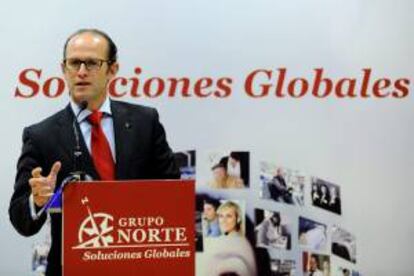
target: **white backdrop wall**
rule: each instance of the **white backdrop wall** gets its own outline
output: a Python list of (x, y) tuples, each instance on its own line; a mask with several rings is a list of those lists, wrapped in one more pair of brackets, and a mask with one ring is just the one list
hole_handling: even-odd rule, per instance
[[(59, 74), (62, 46), (67, 36), (79, 28), (94, 27), (107, 31), (119, 46), (120, 76), (133, 77), (135, 67), (143, 68), (140, 78), (185, 76), (194, 81), (203, 77), (219, 78), (228, 77), (233, 79), (231, 95), (227, 98), (171, 97), (161, 96), (156, 98), (123, 96), (122, 100), (158, 107), (173, 150), (244, 149), (251, 151), (253, 171), (261, 160), (269, 160), (324, 178), (340, 185), (343, 199), (342, 225), (356, 235), (358, 266), (364, 275), (413, 275), (411, 248), (414, 232), (411, 202), (413, 192), (414, 136), (413, 68), (414, 50), (412, 1), (303, 0), (285, 1), (217, 1), (102, 1), (16, 1), (3, 3), (0, 13), (0, 65), (2, 158), (0, 164), (4, 183), (0, 187), (0, 245), (0, 275), (29, 275), (32, 243), (44, 237), (24, 238), (16, 233), (9, 222), (7, 211), (13, 187), (16, 161), (20, 152), (22, 128), (64, 107), (68, 99), (67, 92), (56, 98), (48, 98), (41, 94), (28, 99), (15, 97), (16, 86), (25, 89), (18, 77), (22, 70), (29, 68), (42, 69), (39, 84)], [(366, 98), (342, 99), (335, 97), (320, 99), (310, 96), (294, 99), (271, 96), (255, 99), (247, 96), (243, 89), (245, 77), (255, 69), (275, 70), (287, 67), (289, 77), (302, 77), (312, 80), (314, 68), (323, 68), (326, 75), (333, 79), (343, 77), (362, 79), (362, 68), (372, 68), (372, 78), (409, 79), (408, 94), (405, 98)]]

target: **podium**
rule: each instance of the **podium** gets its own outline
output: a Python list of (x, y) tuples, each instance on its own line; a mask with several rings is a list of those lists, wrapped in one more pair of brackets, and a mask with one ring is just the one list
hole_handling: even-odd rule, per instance
[(64, 189), (62, 216), (63, 220), (62, 247), (62, 264), (64, 276), (79, 275), (174, 275), (191, 276), (195, 274), (195, 189), (193, 180), (139, 180), (135, 181), (114, 181), (80, 182), (71, 183)]

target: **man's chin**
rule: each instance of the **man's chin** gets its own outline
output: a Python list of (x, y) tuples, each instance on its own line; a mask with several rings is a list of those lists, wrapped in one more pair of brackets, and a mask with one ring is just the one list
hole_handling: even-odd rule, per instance
[(89, 101), (90, 97), (90, 93), (88, 91), (84, 90), (81, 90), (77, 89), (72, 92), (71, 93), (71, 97), (73, 100), (74, 101), (79, 104), (80, 103), (84, 101)]

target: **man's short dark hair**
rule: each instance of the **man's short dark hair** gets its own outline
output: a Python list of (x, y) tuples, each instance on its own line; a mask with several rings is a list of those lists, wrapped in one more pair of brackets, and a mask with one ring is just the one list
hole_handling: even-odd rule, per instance
[(208, 204), (213, 206), (216, 211), (217, 209), (220, 205), (221, 204), (219, 200), (212, 198), (208, 198), (204, 199), (204, 204)]
[(67, 46), (70, 40), (74, 37), (81, 34), (86, 33), (92, 33), (103, 37), (108, 43), (108, 63), (111, 64), (117, 61), (117, 47), (109, 35), (102, 31), (97, 29), (89, 28), (84, 28), (86, 29), (81, 29), (70, 35), (65, 42), (63, 52), (63, 59), (66, 59), (66, 52)]

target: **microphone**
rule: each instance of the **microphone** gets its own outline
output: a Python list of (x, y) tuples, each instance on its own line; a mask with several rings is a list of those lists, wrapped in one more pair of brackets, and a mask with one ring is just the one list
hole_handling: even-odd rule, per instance
[(79, 104), (80, 109), (74, 118), (72, 124), (73, 131), (75, 136), (75, 147), (73, 153), (73, 159), (74, 163), (73, 166), (73, 170), (70, 174), (79, 180), (84, 180), (85, 178), (85, 172), (81, 170), (81, 165), (80, 159), (82, 155), (82, 151), (80, 145), (80, 137), (78, 129), (76, 123), (77, 125), (78, 118), (81, 113), (87, 108), (88, 104), (89, 103), (85, 100)]

